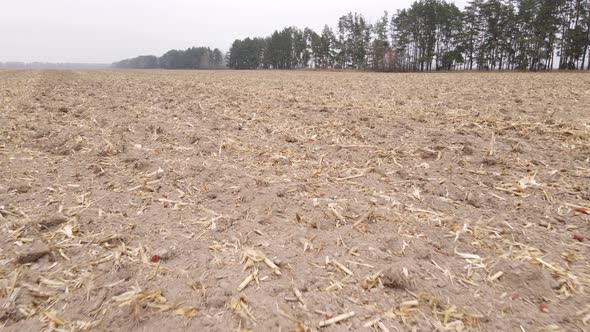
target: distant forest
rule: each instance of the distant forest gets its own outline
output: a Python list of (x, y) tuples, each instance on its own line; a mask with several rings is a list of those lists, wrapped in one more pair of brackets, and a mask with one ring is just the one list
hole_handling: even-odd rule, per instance
[(185, 50), (170, 50), (160, 57), (150, 55), (140, 56), (133, 58), (120, 61), (113, 64), (114, 68), (141, 69), (219, 69), (224, 68), (224, 58), (222, 52), (217, 48), (213, 50), (207, 47), (193, 47)]
[(118, 62), (112, 65), (117, 68), (216, 69), (227, 67), (234, 69), (297, 69), (301, 68), (344, 69), (383, 71), (470, 70), (515, 70), (590, 69), (590, 0), (471, 0), (463, 10), (444, 0), (417, 0), (409, 8), (401, 10), (390, 16), (387, 12), (372, 25), (361, 14), (351, 13), (340, 17), (335, 30), (326, 24), (320, 33), (308, 28), (287, 27), (268, 36), (235, 40), (225, 58), (220, 50), (201, 47), (184, 50), (172, 50), (160, 57), (152, 56), (142, 56)]
[(233, 69), (290, 69), (301, 68), (348, 69), (388, 71), (461, 70), (513, 70), (590, 69), (589, 45), (590, 41), (590, 0), (473, 0), (462, 10), (453, 4), (442, 0), (418, 0), (410, 8), (404, 9), (391, 16), (387, 12), (372, 25), (361, 14), (351, 13), (340, 17), (335, 30), (327, 25), (318, 33), (308, 28), (287, 27), (264, 38), (249, 38), (234, 41), (226, 57), (227, 65)]

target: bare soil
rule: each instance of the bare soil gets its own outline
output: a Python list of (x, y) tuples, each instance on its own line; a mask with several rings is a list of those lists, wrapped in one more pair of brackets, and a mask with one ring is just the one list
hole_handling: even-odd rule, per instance
[(43, 330), (84, 331), (244, 330), (265, 331), (588, 331), (590, 324), (590, 75), (571, 73), (504, 73), (400, 74), (256, 71), (247, 72), (117, 71), (40, 71), (2, 70), (0, 78), (0, 329), (8, 331)]

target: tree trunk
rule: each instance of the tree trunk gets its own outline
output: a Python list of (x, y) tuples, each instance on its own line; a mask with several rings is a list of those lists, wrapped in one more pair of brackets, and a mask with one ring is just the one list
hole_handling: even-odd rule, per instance
[[(590, 26), (587, 26), (587, 42), (584, 49), (583, 57), (582, 61), (582, 65), (581, 69), (583, 70), (587, 54), (588, 54), (589, 45), (588, 44), (590, 41)], [(589, 56), (588, 63), (588, 68), (590, 71), (590, 58)]]

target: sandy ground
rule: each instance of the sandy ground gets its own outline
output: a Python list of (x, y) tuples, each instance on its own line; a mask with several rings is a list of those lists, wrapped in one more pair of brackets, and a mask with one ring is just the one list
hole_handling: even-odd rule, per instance
[(392, 74), (319, 72), (33, 71), (2, 70), (0, 78), (0, 329), (8, 331), (47, 330), (80, 331), (248, 330), (265, 331), (590, 331), (590, 74), (459, 73), (445, 74)]

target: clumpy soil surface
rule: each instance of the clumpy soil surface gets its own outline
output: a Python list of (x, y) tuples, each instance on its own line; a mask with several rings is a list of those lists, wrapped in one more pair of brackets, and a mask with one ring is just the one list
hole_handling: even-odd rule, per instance
[(271, 71), (45, 71), (1, 70), (0, 81), (0, 329), (8, 331), (47, 330), (80, 331), (161, 331), (168, 330), (217, 331), (589, 331), (590, 327), (590, 75), (577, 73), (469, 73), (387, 74), (343, 72)]

